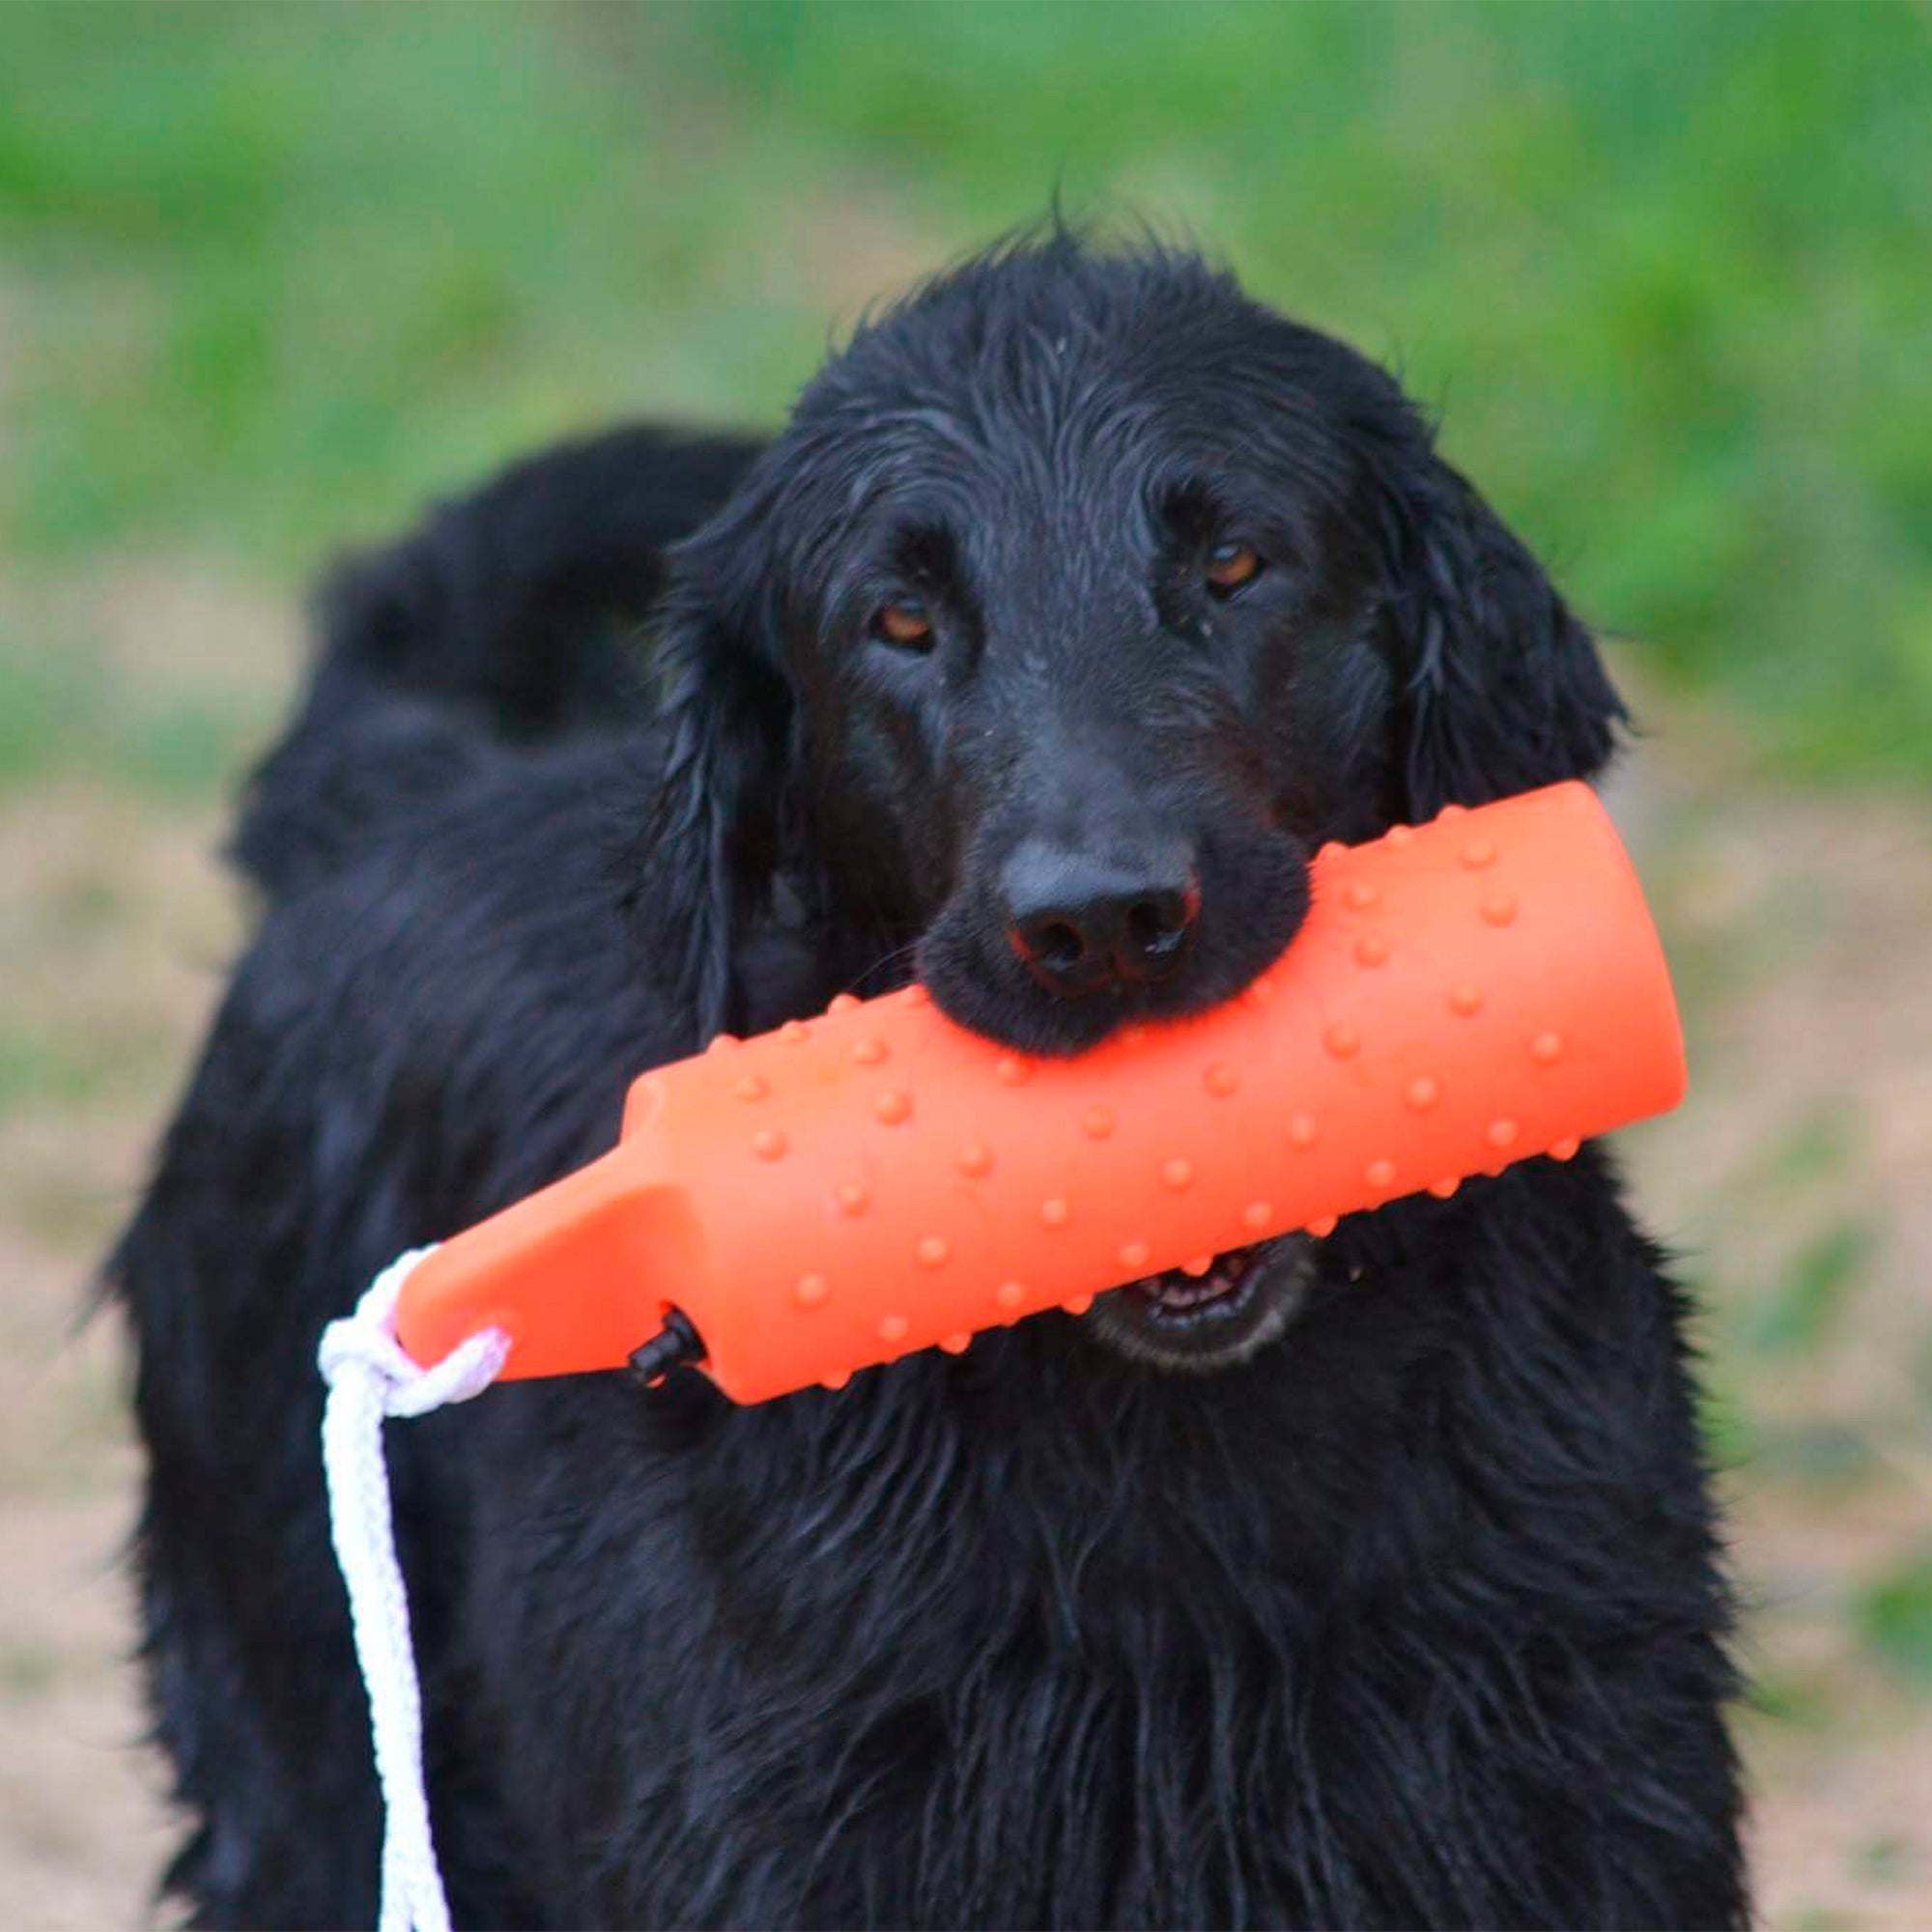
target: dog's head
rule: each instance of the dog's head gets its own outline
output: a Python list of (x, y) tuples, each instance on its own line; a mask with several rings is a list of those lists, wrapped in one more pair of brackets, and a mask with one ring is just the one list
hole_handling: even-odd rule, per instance
[(1308, 860), (1318, 844), (1597, 769), (1620, 709), (1591, 641), (1529, 554), (1432, 446), (1431, 430), (1387, 375), (1336, 341), (1272, 314), (1194, 257), (1154, 249), (1105, 255), (1059, 233), (970, 262), (868, 324), (820, 374), (730, 505), (679, 551), (662, 636), (670, 753), (663, 822), (689, 919), (680, 972), (707, 1032), (733, 1020), (737, 946), (780, 867), (804, 879), (835, 922), (925, 980), (943, 1009), (973, 1030), (1035, 1052), (1076, 1051), (1135, 1015), (1185, 1013), (1230, 997), (1277, 956), (1305, 916)]

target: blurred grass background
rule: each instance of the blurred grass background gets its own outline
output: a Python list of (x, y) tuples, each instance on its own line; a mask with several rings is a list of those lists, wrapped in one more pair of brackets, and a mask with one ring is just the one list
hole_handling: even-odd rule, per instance
[[(863, 304), (1047, 207), (1199, 237), (1263, 296), (1388, 359), (1445, 419), (1445, 443), (1605, 627), (1658, 733), (1627, 801), (1685, 987), (1699, 1084), (1685, 1115), (1629, 1142), (1644, 1195), (1709, 1294), (1714, 1422), (1736, 1482), (1747, 1581), (1761, 1599), (1761, 1716), (1750, 1730), (1778, 1923), (1932, 1923), (1932, 1840), (1892, 1801), (1932, 1773), (1932, 11), (1925, 5), (1328, 5), (711, 0), (701, 5), (0, 5), (0, 1255), (21, 1287), (0, 1306), (0, 1501), (59, 1545), (68, 1505), (118, 1521), (128, 1471), (111, 1359), (59, 1369), (75, 1281), (122, 1207), (236, 932), (228, 896), (205, 862), (223, 798), (287, 697), (298, 588), (323, 558), (541, 440), (623, 413), (768, 422)], [(0, 1631), (0, 1716), (18, 1719), (13, 1784), (0, 1773), (0, 1880), (66, 1923), (116, 1917), (141, 1808), (93, 1813), (107, 1761), (82, 1753), (76, 1826), (46, 1740), (95, 1720), (117, 1637), (54, 1601)]]
[(102, 544), (186, 543), (289, 572), (537, 437), (624, 407), (767, 419), (873, 279), (850, 270), (876, 256), (885, 280), (1039, 213), (1056, 182), (1072, 209), (1142, 211), (1222, 248), (1261, 293), (1394, 360), (1448, 416), (1449, 441), (1606, 622), (1642, 639), (1661, 668), (1717, 685), (1758, 717), (1786, 768), (1932, 776), (1932, 359), (1924, 334), (1932, 246), (1932, 90), (1923, 7), (1053, 5), (712, 2), (696, 7), (0, 8), (0, 246), (7, 250), (14, 447), (0, 527), (26, 556), (68, 556)]

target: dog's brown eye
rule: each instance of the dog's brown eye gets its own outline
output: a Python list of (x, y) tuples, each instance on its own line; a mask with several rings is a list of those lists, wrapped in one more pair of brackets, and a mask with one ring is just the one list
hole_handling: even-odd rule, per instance
[(926, 606), (918, 598), (902, 597), (890, 601), (881, 607), (874, 619), (874, 632), (888, 641), (904, 648), (923, 648), (932, 642), (932, 625)]
[(1218, 544), (1208, 553), (1205, 572), (1208, 582), (1216, 592), (1227, 593), (1239, 588), (1254, 579), (1262, 568), (1260, 556), (1250, 545), (1232, 541)]

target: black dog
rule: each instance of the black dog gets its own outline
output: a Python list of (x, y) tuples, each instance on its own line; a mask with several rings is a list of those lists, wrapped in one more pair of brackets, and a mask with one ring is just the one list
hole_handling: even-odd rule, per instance
[[(1094, 250), (1058, 232), (952, 271), (858, 332), (769, 445), (625, 432), (539, 458), (334, 582), (307, 708), (255, 781), (238, 846), (267, 906), (113, 1274), (140, 1340), (138, 1408), (152, 1462), (139, 1550), (153, 1702), (193, 1827), (169, 1880), (206, 1925), (341, 1925), (372, 1919), (380, 1826), (362, 1702), (327, 1539), (317, 1449), (317, 1334), (397, 1250), (454, 1231), (609, 1146), (626, 1079), (644, 1065), (919, 973), (963, 1024), (1034, 1052), (1077, 1050), (1133, 1015), (1185, 1012), (1233, 994), (1295, 933), (1316, 845), (1600, 767), (1620, 710), (1586, 633), (1381, 372), (1183, 255)], [(739, 1410), (689, 1373), (649, 1393), (620, 1375), (513, 1386), (389, 1435), (425, 1684), (435, 1823), (458, 1918), (472, 1925), (1728, 1925), (1744, 1917), (1722, 1586), (1674, 1290), (1590, 1149), (1352, 1220), (1109, 1296), (1083, 1321), (1055, 1314), (821, 1391)]]

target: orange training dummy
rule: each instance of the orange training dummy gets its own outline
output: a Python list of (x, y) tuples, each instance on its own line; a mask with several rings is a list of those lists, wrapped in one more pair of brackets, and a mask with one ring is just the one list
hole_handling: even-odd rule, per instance
[(646, 1073), (633, 1085), (613, 1152), (449, 1241), (415, 1267), (397, 1309), (398, 1337), (416, 1361), (432, 1362), (486, 1324), (509, 1333), (509, 1378), (616, 1368), (662, 1329), (649, 1368), (693, 1358), (736, 1401), (766, 1400), (931, 1346), (961, 1351), (976, 1331), (1060, 1305), (1081, 1313), (1098, 1291), (1293, 1229), (1325, 1233), (1337, 1216), (1543, 1153), (1567, 1159), (1582, 1138), (1672, 1107), (1685, 1090), (1681, 1037), (1666, 968), (1634, 871), (1601, 805), (1571, 782), (1318, 855), (1308, 920), (1280, 960), (1236, 1001), (1190, 1019), (1132, 1028), (1073, 1060), (1037, 1060), (1009, 1053), (949, 1023), (917, 985), (867, 1003), (841, 996), (825, 1014)]

